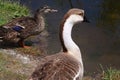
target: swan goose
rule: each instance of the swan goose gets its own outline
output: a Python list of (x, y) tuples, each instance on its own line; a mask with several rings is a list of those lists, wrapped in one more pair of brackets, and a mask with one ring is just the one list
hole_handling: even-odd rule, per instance
[(83, 22), (84, 20), (84, 10), (76, 8), (72, 8), (74, 9), (70, 9), (65, 15), (62, 21), (61, 22), (60, 27), (60, 31), (59, 35), (61, 43), (63, 50), (62, 52), (56, 53), (57, 54), (47, 56), (41, 60), (39, 64), (35, 70), (30, 77), (30, 79), (28, 80), (82, 80), (83, 74), (84, 72), (82, 59), (81, 54), (81, 52), (79, 48), (72, 39), (71, 36), (72, 27), (75, 26), (73, 25), (79, 22)]

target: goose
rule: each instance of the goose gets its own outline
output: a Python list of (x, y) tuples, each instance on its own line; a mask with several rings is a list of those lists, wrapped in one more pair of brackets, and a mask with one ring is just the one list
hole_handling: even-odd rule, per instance
[(37, 9), (34, 15), (34, 17), (28, 17), (30, 16), (24, 17), (16, 18), (11, 21), (8, 23), (1, 26), (0, 27), (0, 42), (7, 43), (16, 43), (21, 47), (25, 47), (23, 48), (28, 47), (24, 45), (24, 40), (29, 37), (31, 36), (40, 34), (41, 32), (45, 30), (45, 24), (44, 15), (48, 13), (57, 12), (57, 10), (53, 9), (46, 5), (45, 6), (39, 9)]
[(59, 52), (55, 54), (47, 56), (40, 60), (39, 64), (35, 70), (34, 70), (29, 79), (30, 80), (82, 80), (83, 74), (84, 72), (82, 59), (81, 52), (79, 48), (76, 44), (71, 37), (71, 33), (73, 25), (79, 22), (82, 22), (87, 19), (84, 19), (84, 10), (76, 8), (73, 8), (69, 10), (64, 16), (63, 20), (61, 21), (59, 33), (60, 40), (62, 47), (62, 51)]

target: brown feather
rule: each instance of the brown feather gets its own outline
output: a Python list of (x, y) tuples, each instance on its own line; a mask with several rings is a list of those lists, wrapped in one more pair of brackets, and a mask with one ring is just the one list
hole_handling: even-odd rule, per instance
[(31, 77), (32, 77), (32, 80), (73, 80), (73, 79), (79, 70), (79, 67), (80, 63), (74, 58), (70, 55), (66, 53), (67, 54), (63, 53), (57, 53), (57, 54), (50, 56), (45, 57), (43, 60), (41, 60), (39, 65), (35, 71), (33, 73)]

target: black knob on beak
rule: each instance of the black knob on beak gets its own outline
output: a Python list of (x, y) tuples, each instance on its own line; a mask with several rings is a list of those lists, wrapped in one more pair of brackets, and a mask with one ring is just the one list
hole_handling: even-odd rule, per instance
[(84, 18), (83, 22), (85, 22), (90, 23), (90, 22), (86, 17), (85, 15)]

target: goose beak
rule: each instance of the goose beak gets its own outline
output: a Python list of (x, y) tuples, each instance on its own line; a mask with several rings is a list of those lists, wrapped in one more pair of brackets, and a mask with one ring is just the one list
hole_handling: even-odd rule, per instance
[(85, 15), (84, 18), (83, 22), (85, 22), (90, 23), (90, 22), (86, 17)]

